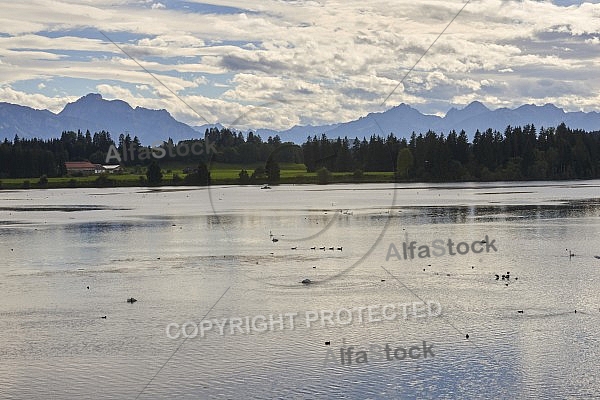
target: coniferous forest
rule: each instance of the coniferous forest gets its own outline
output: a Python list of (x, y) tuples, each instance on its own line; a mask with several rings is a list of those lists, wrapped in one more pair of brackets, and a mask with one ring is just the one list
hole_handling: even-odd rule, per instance
[[(195, 142), (212, 143), (218, 153), (169, 157), (157, 161), (162, 166), (170, 162), (187, 163), (192, 166), (201, 161), (209, 165), (214, 162), (241, 165), (264, 163), (267, 168), (275, 168), (277, 163), (303, 163), (309, 173), (325, 169), (330, 172), (352, 172), (356, 174), (372, 172), (394, 172), (398, 181), (434, 181), (439, 182), (464, 181), (523, 180), (589, 179), (600, 178), (600, 132), (573, 130), (562, 124), (557, 127), (537, 129), (531, 125), (520, 127), (507, 127), (504, 132), (491, 131), (476, 132), (471, 142), (464, 131), (445, 134), (430, 131), (424, 134), (414, 134), (407, 140), (390, 134), (386, 137), (375, 135), (368, 138), (328, 138), (324, 135), (310, 137), (301, 145), (282, 142), (278, 135), (265, 140), (253, 133), (244, 134), (226, 129), (207, 129), (203, 139), (188, 140), (189, 145)], [(124, 149), (143, 147), (138, 138), (122, 134), (115, 141), (108, 132), (80, 132), (63, 132), (60, 138), (45, 140), (16, 138), (0, 143), (0, 178), (60, 177), (66, 175), (65, 162), (88, 160), (93, 163), (104, 164), (111, 145), (116, 147), (121, 154)], [(124, 166), (148, 166), (153, 160), (122, 160)], [(163, 147), (174, 146), (170, 140), (163, 143)]]

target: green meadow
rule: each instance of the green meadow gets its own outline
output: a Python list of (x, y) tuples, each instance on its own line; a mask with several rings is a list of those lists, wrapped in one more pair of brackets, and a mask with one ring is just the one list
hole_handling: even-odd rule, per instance
[[(40, 177), (14, 179), (8, 178), (0, 180), (0, 189), (68, 188), (103, 187), (116, 187), (147, 186), (145, 168), (135, 167), (126, 167), (121, 173), (80, 176), (74, 176), (47, 178), (47, 184), (40, 183)], [(280, 163), (280, 179), (279, 184), (307, 184), (330, 183), (341, 183), (394, 182), (394, 176), (393, 172), (369, 172), (357, 177), (352, 172), (331, 172), (325, 182), (319, 180), (316, 172), (307, 172), (304, 164)], [(236, 164), (212, 163), (208, 166), (211, 176), (212, 185), (233, 185), (240, 184), (239, 175), (241, 170), (245, 169), (250, 176), (258, 167), (264, 167), (264, 163), (257, 163), (245, 165)], [(176, 163), (165, 164), (160, 166), (163, 176), (160, 185), (166, 186), (171, 185), (185, 185), (183, 181), (186, 175), (183, 170), (189, 166)], [(267, 183), (267, 178), (258, 179), (248, 185), (261, 185)]]

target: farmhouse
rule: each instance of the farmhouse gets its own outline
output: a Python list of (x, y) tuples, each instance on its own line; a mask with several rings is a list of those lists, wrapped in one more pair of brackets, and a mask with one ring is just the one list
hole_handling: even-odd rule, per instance
[(78, 173), (79, 174), (87, 175), (104, 173), (105, 172), (112, 173), (120, 170), (120, 165), (106, 165), (94, 164), (88, 161), (75, 161), (73, 162), (65, 162), (65, 166), (68, 174)]

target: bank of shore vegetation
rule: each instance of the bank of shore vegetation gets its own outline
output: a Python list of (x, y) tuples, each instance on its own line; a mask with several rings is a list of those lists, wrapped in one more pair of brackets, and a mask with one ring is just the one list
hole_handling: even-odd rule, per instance
[(64, 163), (70, 161), (87, 161), (104, 165), (112, 145), (120, 154), (133, 148), (135, 153), (144, 147), (137, 138), (121, 134), (115, 142), (109, 132), (63, 132), (59, 138), (45, 140), (16, 137), (0, 143), (0, 188), (87, 187), (171, 185), (314, 183), (391, 182), (438, 182), (590, 179), (600, 178), (600, 133), (571, 129), (563, 124), (556, 127), (536, 129), (532, 124), (521, 127), (508, 127), (502, 132), (490, 130), (475, 133), (472, 142), (464, 131), (445, 134), (430, 131), (424, 134), (412, 134), (409, 140), (390, 134), (385, 137), (374, 135), (368, 138), (329, 138), (324, 135), (310, 137), (301, 145), (283, 141), (277, 136), (265, 140), (253, 133), (244, 134), (224, 128), (206, 130), (204, 138), (174, 143), (170, 139), (162, 144), (164, 148), (197, 143), (197, 147), (218, 150), (209, 154), (166, 157), (156, 159), (123, 159), (121, 173), (90, 175), (68, 174)]

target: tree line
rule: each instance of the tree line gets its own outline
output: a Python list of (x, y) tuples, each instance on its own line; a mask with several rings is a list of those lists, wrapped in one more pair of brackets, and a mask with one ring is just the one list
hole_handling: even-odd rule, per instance
[[(196, 165), (200, 162), (209, 166), (214, 162), (245, 165), (258, 164), (252, 176), (244, 169), (240, 174), (240, 181), (250, 182), (265, 178), (274, 183), (279, 179), (280, 163), (304, 164), (308, 172), (348, 172), (358, 176), (370, 172), (393, 172), (398, 180), (413, 181), (517, 180), (538, 179), (585, 179), (600, 178), (600, 133), (573, 129), (562, 124), (557, 127), (537, 129), (532, 125), (521, 127), (507, 127), (503, 133), (490, 129), (483, 132), (477, 131), (470, 142), (465, 131), (443, 134), (430, 131), (424, 134), (412, 134), (409, 139), (399, 138), (391, 134), (385, 137), (373, 135), (368, 138), (329, 138), (325, 135), (308, 137), (302, 145), (282, 141), (278, 135), (265, 140), (250, 131), (247, 135), (224, 128), (211, 128), (206, 130), (203, 139), (193, 139), (182, 143), (212, 143), (218, 152), (201, 156), (190, 154), (162, 159), (157, 162), (177, 161), (183, 164)], [(56, 177), (66, 175), (65, 162), (89, 160), (93, 163), (104, 164), (112, 145), (121, 153), (125, 149), (144, 149), (139, 139), (122, 133), (115, 143), (107, 131), (93, 133), (68, 131), (53, 139), (24, 139), (17, 137), (0, 143), (0, 178), (27, 178), (43, 176)], [(124, 166), (138, 165), (147, 167), (158, 160), (127, 159), (121, 161)], [(161, 147), (174, 146), (170, 138)]]
[(384, 138), (376, 135), (360, 140), (356, 138), (351, 141), (347, 138), (331, 140), (325, 136), (309, 138), (302, 146), (304, 162), (310, 172), (324, 168), (333, 172), (373, 172), (380, 171), (395, 172), (397, 180), (418, 181), (519, 180), (591, 179), (600, 178), (600, 133), (569, 129), (564, 123), (556, 127), (537, 129), (532, 124), (521, 127), (507, 127), (503, 133), (490, 129), (483, 132), (477, 131), (471, 143), (464, 130), (459, 133), (452, 131), (446, 135), (430, 131), (424, 134), (412, 134), (409, 140), (396, 138), (392, 133)]

